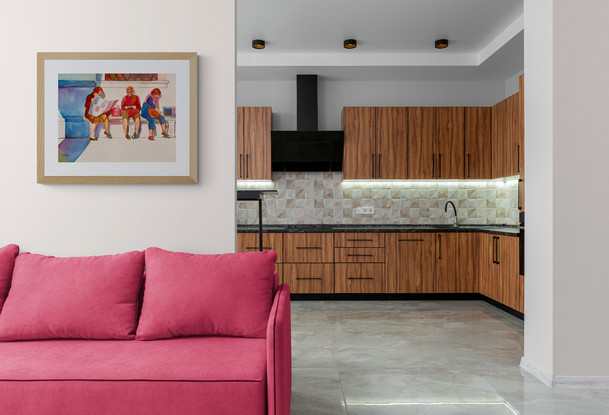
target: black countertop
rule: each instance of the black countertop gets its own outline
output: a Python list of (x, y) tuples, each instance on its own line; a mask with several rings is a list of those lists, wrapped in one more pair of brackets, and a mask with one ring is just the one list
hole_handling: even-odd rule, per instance
[[(335, 224), (331, 225), (313, 224), (297, 224), (284, 225), (276, 224), (274, 225), (263, 225), (263, 232), (272, 233), (320, 233), (361, 232), (384, 233), (431, 232), (477, 232), (511, 236), (519, 236), (520, 232), (520, 226), (504, 225), (460, 225), (456, 227), (451, 225), (347, 225)], [(258, 233), (258, 225), (237, 225), (237, 232), (244, 233)]]

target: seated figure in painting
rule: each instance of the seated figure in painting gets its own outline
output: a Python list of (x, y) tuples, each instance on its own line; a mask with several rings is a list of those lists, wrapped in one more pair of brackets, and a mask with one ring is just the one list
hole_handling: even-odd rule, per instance
[(87, 96), (85, 100), (85, 111), (84, 118), (90, 121), (90, 140), (95, 141), (99, 140), (95, 136), (95, 129), (98, 123), (103, 123), (105, 129), (104, 133), (108, 138), (112, 138), (112, 137), (109, 131), (109, 122), (107, 113), (104, 113), (96, 115), (91, 115), (91, 106), (95, 101), (98, 96), (102, 99), (105, 98), (105, 94), (102, 88), (98, 86), (93, 89), (92, 93)]
[(139, 96), (135, 95), (133, 86), (127, 86), (126, 91), (127, 95), (121, 100), (121, 114), (124, 132), (127, 140), (131, 138), (128, 132), (129, 126), (129, 119), (133, 119), (135, 128), (134, 131), (133, 138), (138, 138), (141, 121), (140, 115), (140, 111), (142, 108), (140, 103)]
[(163, 137), (168, 138), (170, 137), (167, 131), (168, 125), (161, 111), (160, 112), (159, 99), (162, 93), (158, 88), (154, 88), (146, 98), (141, 110), (141, 116), (148, 121), (149, 133), (148, 140), (155, 140), (155, 120), (158, 119), (161, 126)]

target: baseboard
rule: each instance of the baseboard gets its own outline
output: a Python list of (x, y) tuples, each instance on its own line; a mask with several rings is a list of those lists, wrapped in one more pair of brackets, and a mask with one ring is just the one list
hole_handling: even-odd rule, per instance
[(547, 386), (554, 388), (561, 389), (609, 389), (609, 376), (554, 376), (539, 367), (524, 357), (521, 357), (520, 367), (528, 372)]
[(547, 372), (527, 359), (523, 356), (520, 362), (520, 368), (521, 368), (528, 372), (533, 376), (549, 387), (553, 387), (553, 375)]

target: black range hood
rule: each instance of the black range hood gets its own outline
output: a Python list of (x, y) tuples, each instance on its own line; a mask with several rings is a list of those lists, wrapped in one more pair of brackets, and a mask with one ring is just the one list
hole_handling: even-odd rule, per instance
[(297, 131), (271, 131), (272, 171), (342, 171), (344, 136), (344, 131), (318, 131), (317, 75), (297, 75)]

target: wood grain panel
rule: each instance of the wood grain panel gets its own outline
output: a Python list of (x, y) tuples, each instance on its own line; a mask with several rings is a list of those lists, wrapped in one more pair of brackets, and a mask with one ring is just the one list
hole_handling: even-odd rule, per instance
[(459, 241), (457, 233), (438, 233), (436, 236), (436, 275), (435, 292), (440, 293), (459, 293), (459, 277), (458, 273)]
[(271, 129), (272, 123), (270, 107), (244, 107), (245, 162), (245, 179), (264, 180), (271, 180)]
[(237, 167), (238, 175), (238, 179), (245, 179), (244, 160), (245, 156), (244, 143), (245, 136), (244, 135), (244, 107), (238, 107), (237, 110), (237, 161), (238, 169)]
[(407, 127), (408, 111), (406, 107), (378, 107), (376, 110), (376, 127), (377, 147), (376, 174), (375, 178), (380, 179), (406, 179), (408, 174), (407, 167)]
[[(278, 257), (276, 262), (280, 263), (283, 262), (283, 250), (282, 243), (283, 233), (263, 233), (263, 250), (273, 250), (277, 252)], [(259, 250), (259, 237), (258, 233), (237, 233), (237, 252), (251, 252)]]
[(343, 114), (344, 143), (343, 166), (343, 179), (370, 179), (375, 177), (374, 170), (376, 167), (376, 140), (375, 111), (374, 107), (343, 107)]
[(285, 233), (283, 237), (284, 262), (309, 263), (332, 263), (334, 259), (333, 233)]
[(486, 234), (480, 234), (479, 237), (480, 244), (479, 265), (479, 292), (484, 295), (490, 298), (494, 298), (496, 296), (495, 289), (495, 282), (497, 278), (497, 273), (498, 269), (494, 263), (494, 235)]
[(464, 141), (465, 151), (465, 179), (492, 179), (491, 157), (491, 129), (492, 107), (469, 107), (465, 109)]
[(283, 281), (289, 285), (291, 293), (317, 294), (322, 293), (334, 293), (334, 264), (283, 264)]
[(462, 293), (475, 293), (479, 292), (479, 275), (480, 235), (476, 233), (459, 233), (457, 238), (458, 244), (458, 269), (457, 292)]
[(517, 311), (524, 313), (524, 276), (520, 275), (522, 276), (519, 276), (519, 299)]
[(408, 107), (408, 141), (407, 145), (408, 153), (407, 161), (408, 179), (430, 179), (435, 177), (435, 173), (436, 141), (436, 109), (433, 107)]
[(335, 263), (345, 263), (374, 262), (378, 263), (385, 262), (385, 248), (335, 248), (334, 259)]
[(391, 233), (386, 235), (386, 292), (391, 293), (433, 293), (435, 277), (435, 250), (434, 241), (436, 236), (432, 233)]
[(438, 167), (436, 172), (439, 179), (463, 179), (465, 174), (464, 169), (464, 107), (437, 107), (437, 158)]
[(385, 233), (334, 233), (334, 247), (385, 247)]
[(509, 98), (510, 112), (510, 117), (508, 126), (509, 130), (509, 141), (508, 145), (510, 150), (511, 161), (508, 173), (509, 176), (519, 174), (520, 167), (519, 165), (520, 161), (519, 157), (520, 115), (520, 93), (518, 92)]
[(492, 107), (492, 178), (504, 177), (504, 144), (506, 109), (506, 105), (505, 101), (501, 101)]
[(498, 301), (514, 309), (518, 308), (520, 303), (519, 294), (520, 287), (519, 262), (519, 242), (518, 237), (504, 236), (499, 236), (499, 264), (502, 283)]
[(384, 279), (384, 264), (372, 263), (353, 263), (347, 264), (338, 262), (335, 266), (335, 293), (383, 293), (385, 284)]

